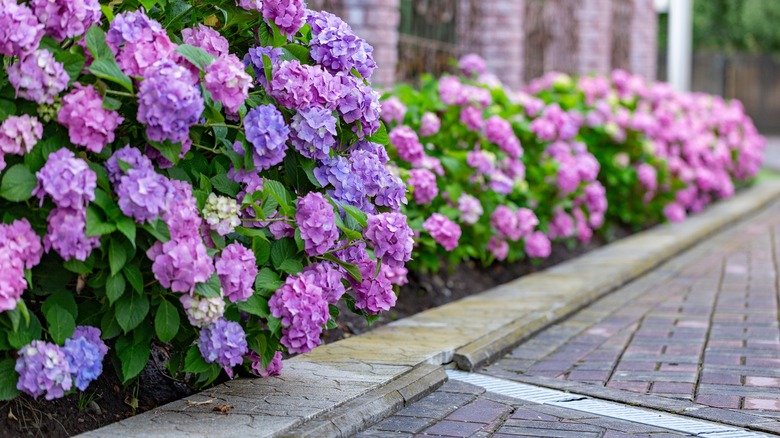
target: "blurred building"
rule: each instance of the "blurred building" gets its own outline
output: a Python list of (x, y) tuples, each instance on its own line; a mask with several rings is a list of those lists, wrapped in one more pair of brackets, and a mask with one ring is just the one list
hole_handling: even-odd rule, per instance
[(374, 83), (387, 86), (398, 80), (411, 80), (422, 73), (440, 73), (452, 70), (452, 59), (470, 52), (480, 53), (486, 59), (492, 72), (508, 85), (516, 87), (549, 71), (555, 70), (570, 73), (605, 73), (615, 68), (622, 68), (655, 79), (657, 56), (657, 19), (653, 0), (309, 0), (310, 7), (328, 10), (342, 16), (358, 34), (374, 46), (378, 67)]

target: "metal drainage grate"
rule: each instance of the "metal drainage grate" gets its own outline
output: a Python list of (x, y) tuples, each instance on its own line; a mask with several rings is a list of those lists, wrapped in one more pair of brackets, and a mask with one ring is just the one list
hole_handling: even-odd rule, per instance
[(483, 375), (453, 370), (447, 370), (448, 378), (481, 387), (488, 391), (521, 400), (595, 414), (601, 416), (648, 425), (701, 437), (716, 438), (745, 438), (764, 437), (769, 436), (760, 433), (752, 432), (731, 426), (724, 426), (704, 421), (690, 419), (646, 409), (637, 408), (591, 398), (582, 395), (574, 394)]

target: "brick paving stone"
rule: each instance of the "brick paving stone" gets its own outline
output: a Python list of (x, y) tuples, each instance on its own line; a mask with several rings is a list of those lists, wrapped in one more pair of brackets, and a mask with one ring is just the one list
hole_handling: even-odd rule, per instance
[(506, 405), (485, 400), (478, 399), (467, 405), (458, 409), (446, 417), (447, 420), (480, 423), (489, 423), (493, 421), (510, 410)]
[(691, 394), (694, 388), (694, 384), (683, 383), (673, 382), (659, 382), (657, 381), (652, 384), (651, 392), (655, 393), (674, 394)]
[(375, 429), (382, 431), (391, 431), (399, 433), (417, 433), (432, 425), (435, 421), (434, 419), (430, 418), (408, 417), (404, 416), (392, 416), (375, 425)]
[(780, 402), (777, 398), (771, 399), (755, 398), (749, 397), (744, 398), (744, 409), (765, 410), (776, 411), (780, 411)]
[(479, 423), (475, 423), (459, 422), (446, 420), (442, 420), (424, 431), (424, 435), (439, 435), (451, 437), (469, 437), (482, 429), (486, 425)]
[(740, 407), (741, 398), (737, 396), (709, 395), (698, 395), (695, 400), (698, 403), (703, 404), (708, 406), (724, 408), (739, 409)]

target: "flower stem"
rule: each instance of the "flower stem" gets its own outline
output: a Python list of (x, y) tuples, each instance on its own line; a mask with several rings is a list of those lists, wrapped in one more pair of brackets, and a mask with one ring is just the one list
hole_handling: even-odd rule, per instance
[(133, 98), (137, 97), (135, 95), (130, 93), (106, 89), (106, 94)]

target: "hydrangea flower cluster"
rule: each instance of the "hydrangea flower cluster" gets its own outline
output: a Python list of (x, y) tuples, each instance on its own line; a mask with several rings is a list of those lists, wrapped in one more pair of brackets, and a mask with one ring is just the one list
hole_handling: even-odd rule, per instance
[(90, 26), (99, 22), (102, 16), (99, 0), (31, 0), (31, 5), (37, 17), (45, 26), (45, 33), (58, 41), (83, 35)]
[(238, 112), (239, 108), (248, 97), (248, 90), (254, 86), (251, 83), (251, 78), (244, 70), (244, 65), (237, 56), (230, 54), (223, 54), (206, 67), (205, 71), (204, 84), (205, 89), (210, 92), (215, 100), (221, 102), (228, 112), (233, 113)]
[(367, 221), (367, 225), (365, 229), (364, 236), (368, 242), (370, 242), (374, 250), (376, 257), (381, 259), (383, 263), (393, 268), (401, 267), (410, 260), (413, 246), (413, 233), (411, 229), (408, 225), (404, 215), (397, 213), (382, 213), (375, 215), (369, 215)]
[[(286, 124), (281, 112), (272, 105), (261, 105), (249, 111), (243, 121), (247, 140), (253, 147), (252, 154), (255, 166), (260, 169), (267, 169), (282, 162), (287, 151), (287, 142), (290, 132), (289, 128)], [(236, 152), (243, 152), (242, 148)]]
[(332, 262), (318, 262), (310, 265), (305, 268), (302, 275), (307, 277), (311, 283), (321, 288), (323, 299), (329, 304), (335, 305), (347, 290), (342, 282), (344, 275)]
[(241, 325), (235, 322), (220, 318), (215, 322), (202, 329), (198, 341), (198, 346), (201, 354), (207, 363), (216, 363), (225, 368), (229, 369), (243, 362), (243, 355), (247, 353), (248, 349), (245, 333)]
[(297, 151), (302, 155), (309, 158), (323, 160), (329, 157), (331, 149), (336, 145), (336, 119), (331, 112), (324, 108), (312, 107), (307, 109), (301, 110), (293, 116), (289, 127), (291, 132), (290, 141)]
[(378, 274), (375, 274), (377, 270), (377, 263), (373, 260), (366, 260), (358, 263), (363, 281), (358, 283), (354, 278), (350, 278), (350, 282), (355, 293), (355, 307), (373, 315), (389, 310), (396, 304), (397, 298), (393, 290), (391, 281), (387, 276), (387, 271), (380, 269)]
[(42, 137), (43, 133), (43, 126), (36, 118), (25, 114), (21, 116), (10, 116), (0, 124), (0, 172), (6, 167), (4, 155), (23, 155), (30, 152), (32, 149)]
[(222, 296), (204, 297), (184, 294), (179, 297), (189, 321), (192, 326), (203, 328), (215, 323), (224, 315), (225, 306), (225, 302)]
[(281, 343), (292, 353), (304, 353), (310, 351), (321, 343), (320, 336), (322, 332), (322, 328), (329, 318), (328, 303), (323, 296), (322, 288), (315, 284), (310, 276), (304, 275), (300, 276), (289, 276), (284, 283), (269, 300), (269, 306), (274, 317), (280, 319), (283, 327)]
[(26, 4), (20, 4), (15, 0), (2, 0), (0, 3), (0, 35), (0, 54), (10, 57), (22, 57), (36, 49), (43, 35), (44, 25), (39, 22), (34, 13)]
[(240, 226), (241, 222), (239, 215), (239, 206), (236, 200), (225, 196), (221, 196), (211, 193), (206, 200), (206, 204), (203, 210), (203, 217), (210, 228), (222, 236), (226, 235), (234, 231), (236, 226)]
[(224, 248), (215, 263), (216, 272), (219, 276), (225, 296), (232, 302), (246, 301), (254, 292), (254, 285), (258, 270), (255, 254), (249, 249), (237, 242), (233, 242)]
[(456, 223), (445, 216), (438, 213), (435, 213), (423, 223), (423, 229), (430, 233), (433, 238), (448, 251), (451, 251), (457, 247), (462, 232), (460, 227)]
[(409, 178), (406, 183), (413, 189), (413, 196), (416, 203), (420, 205), (430, 203), (438, 194), (438, 187), (436, 183), (436, 175), (432, 172), (426, 169), (412, 169), (409, 173)]
[(320, 193), (312, 192), (303, 197), (298, 199), (296, 217), (296, 221), (300, 230), (301, 237), (304, 242), (306, 254), (310, 256), (321, 255), (330, 250), (338, 239), (339, 233), (338, 229), (335, 223), (335, 215), (332, 207), (324, 197)]
[(314, 60), (332, 73), (350, 72), (354, 67), (364, 79), (370, 80), (376, 65), (372, 55), (373, 47), (354, 34), (350, 26), (338, 17), (330, 13), (309, 11), (307, 22), (311, 26), (312, 38), (309, 44), (311, 48), (311, 56)]
[(103, 368), (102, 365), (103, 360), (108, 351), (108, 347), (100, 337), (101, 331), (95, 327), (85, 326), (77, 326), (72, 337), (66, 340), (62, 349), (68, 364), (73, 380), (74, 385), (80, 390), (84, 391), (92, 381), (97, 379), (102, 373)]
[(285, 35), (294, 35), (303, 25), (306, 14), (305, 3), (301, 0), (264, 0), (262, 8), (263, 17), (270, 22), (272, 21)]
[[(229, 42), (219, 32), (212, 28), (199, 23), (196, 27), (182, 29), (181, 34), (183, 43), (198, 47), (202, 49), (212, 56), (219, 57), (229, 55)], [(243, 68), (240, 70), (243, 72)]]
[(69, 135), (71, 143), (86, 147), (89, 151), (98, 153), (108, 144), (113, 142), (115, 137), (114, 131), (124, 119), (114, 111), (104, 109), (102, 99), (92, 85), (84, 86), (76, 83), (73, 90), (63, 98), (61, 108), (58, 113), (58, 122), (68, 128)]
[(42, 395), (49, 401), (63, 396), (65, 392), (70, 390), (73, 385), (73, 380), (70, 373), (70, 368), (66, 356), (60, 347), (55, 344), (37, 340), (19, 349), (15, 370), (20, 375), (16, 388), (36, 398)]
[(32, 52), (16, 63), (7, 68), (8, 79), (19, 97), (42, 104), (52, 104), (57, 96), (66, 89), (70, 78), (64, 69), (64, 65), (60, 62), (56, 61), (52, 53), (44, 49), (40, 49)]
[[(110, 179), (113, 180), (118, 198), (118, 204), (123, 214), (134, 219), (138, 223), (152, 222), (165, 212), (174, 195), (174, 190), (168, 179), (155, 171), (152, 162), (137, 149), (133, 148), (128, 145), (114, 153), (106, 164)], [(126, 171), (122, 171), (119, 162), (125, 163), (128, 167)]]

